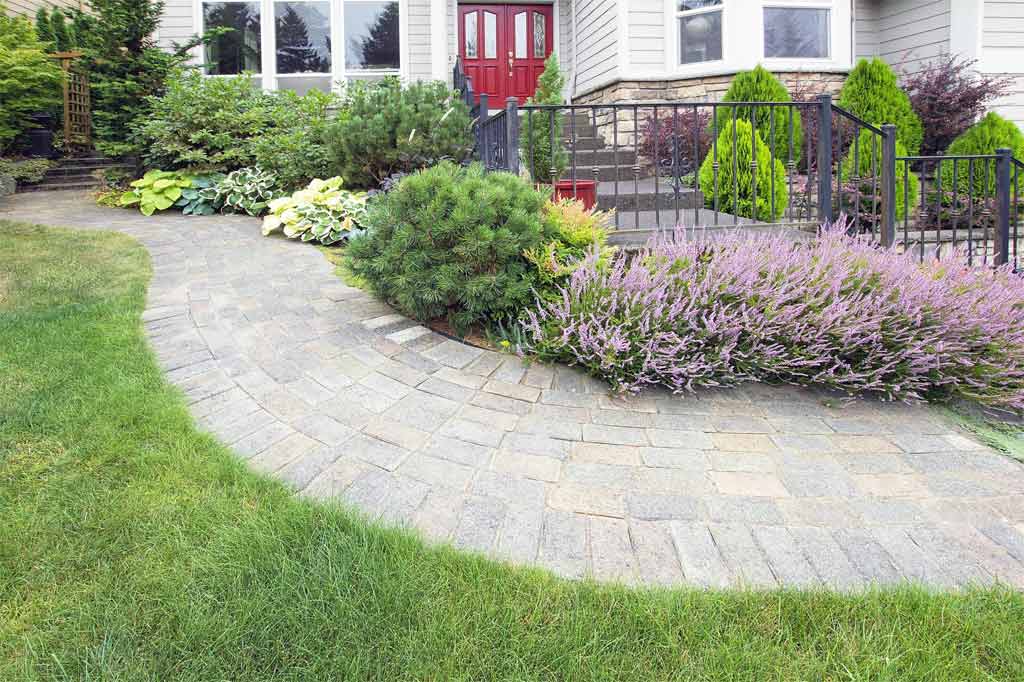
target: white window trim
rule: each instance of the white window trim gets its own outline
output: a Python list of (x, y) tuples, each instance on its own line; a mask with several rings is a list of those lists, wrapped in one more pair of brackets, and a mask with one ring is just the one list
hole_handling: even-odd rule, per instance
[[(723, 58), (719, 60), (685, 65), (679, 63), (680, 39), (675, 0), (665, 0), (665, 71), (660, 74), (630, 69), (622, 73), (620, 77), (625, 80), (685, 79), (725, 75), (752, 69), (759, 64), (774, 72), (827, 71), (846, 71), (852, 68), (851, 26), (852, 16), (849, 0), (723, 0), (722, 10), (723, 40)], [(764, 58), (764, 7), (788, 7), (830, 9), (830, 57), (809, 59), (797, 58)], [(691, 11), (695, 13), (719, 10), (710, 8)]]
[[(379, 2), (383, 0), (329, 0), (331, 27), (331, 71), (324, 73), (314, 73), (278, 74), (276, 70), (276, 30), (275, 5), (279, 2), (312, 2), (318, 0), (255, 0), (260, 5), (261, 39), (261, 73), (252, 76), (259, 81), (263, 90), (276, 90), (278, 78), (331, 78), (332, 91), (339, 92), (347, 85), (347, 78), (397, 76), (403, 80), (407, 80), (409, 60), (407, 0), (396, 0), (399, 4), (399, 68), (383, 70), (361, 70), (349, 69), (345, 65), (344, 3), (356, 3)], [(194, 33), (202, 35), (204, 28), (203, 0), (193, 0)], [(194, 63), (202, 64), (205, 58), (202, 44), (194, 49)], [(204, 0), (208, 2), (250, 2), (254, 0)], [(232, 74), (206, 75), (214, 77), (230, 77)]]

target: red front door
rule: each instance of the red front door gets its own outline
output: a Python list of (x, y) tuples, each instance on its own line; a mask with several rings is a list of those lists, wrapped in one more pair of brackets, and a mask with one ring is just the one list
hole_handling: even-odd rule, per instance
[(545, 59), (553, 50), (553, 13), (551, 5), (510, 5), (487, 4), (483, 5), (459, 5), (459, 49), (465, 72), (472, 80), (474, 92), (488, 94), (490, 108), (502, 108), (507, 97), (516, 96), (521, 104), (534, 93)]

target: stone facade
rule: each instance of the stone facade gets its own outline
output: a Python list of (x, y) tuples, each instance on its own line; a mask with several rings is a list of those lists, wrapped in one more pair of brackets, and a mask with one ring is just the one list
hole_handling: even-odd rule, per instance
[[(714, 102), (721, 101), (736, 74), (658, 81), (620, 81), (575, 98), (573, 104), (640, 104), (639, 109), (621, 109), (617, 111), (617, 126), (613, 127), (611, 110), (599, 111), (597, 118), (599, 132), (609, 145), (617, 136), (619, 145), (628, 148), (636, 143), (636, 128), (655, 113), (652, 105), (671, 102)], [(808, 100), (825, 93), (837, 95), (846, 78), (846, 72), (780, 72), (775, 74), (787, 88), (795, 100)], [(660, 115), (668, 116), (668, 110), (663, 108)]]

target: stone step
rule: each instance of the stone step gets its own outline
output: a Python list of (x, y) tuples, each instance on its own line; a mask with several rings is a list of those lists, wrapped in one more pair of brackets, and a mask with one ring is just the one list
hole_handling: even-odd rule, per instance
[(48, 181), (32, 185), (19, 185), (18, 192), (64, 191), (69, 190), (83, 190), (92, 189), (101, 186), (101, 181), (94, 178), (89, 178), (85, 179), (77, 179), (65, 181)]

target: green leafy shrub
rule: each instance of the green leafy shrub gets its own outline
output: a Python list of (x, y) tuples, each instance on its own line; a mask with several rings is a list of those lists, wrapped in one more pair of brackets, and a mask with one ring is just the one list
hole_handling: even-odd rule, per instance
[[(880, 224), (882, 207), (880, 198), (882, 166), (881, 153), (881, 140), (875, 133), (863, 128), (841, 164), (842, 191), (833, 193), (837, 201), (842, 201), (841, 211), (856, 218), (858, 230), (871, 231)], [(902, 220), (907, 214), (907, 206), (916, 207), (920, 192), (920, 180), (914, 172), (907, 172), (906, 163), (896, 162), (896, 187), (895, 206), (896, 220)], [(906, 148), (897, 139), (896, 144), (896, 156), (907, 156)], [(859, 204), (855, 204), (859, 196)]]
[(917, 154), (920, 149), (923, 137), (922, 124), (912, 107), (909, 97), (898, 85), (896, 75), (888, 64), (878, 58), (860, 60), (843, 85), (839, 97), (839, 106), (875, 125), (891, 123), (897, 126), (897, 138), (911, 154)]
[(273, 200), (268, 204), (269, 214), (263, 220), (262, 232), (265, 236), (281, 230), (286, 237), (332, 245), (360, 233), (365, 222), (367, 198), (366, 192), (352, 192), (342, 188), (343, 178), (337, 176), (326, 180), (314, 179), (307, 187), (288, 196)]
[(332, 161), (326, 138), (329, 125), (328, 109), (337, 103), (336, 96), (313, 89), (301, 96), (289, 91), (282, 91), (274, 93), (270, 119), (271, 125), (267, 131), (251, 139), (250, 148), (255, 164), (276, 175), (281, 188), (291, 190), (301, 187), (314, 179), (331, 175)]
[[(525, 146), (521, 143), (525, 161), (536, 183), (550, 183), (560, 178), (568, 164), (568, 156), (563, 142), (564, 116), (560, 111), (539, 110), (521, 115), (520, 130), (525, 138)], [(526, 104), (551, 105), (558, 105), (563, 103), (562, 94), (565, 80), (561, 72), (556, 54), (552, 53), (545, 61), (545, 67), (539, 78), (535, 95), (528, 99)]]
[(505, 173), (486, 173), (478, 164), (466, 168), (445, 162), (404, 178), (396, 188), (371, 202), (368, 213), (366, 234), (351, 240), (349, 248), (353, 273), (366, 279), (376, 293), (403, 312), (421, 321), (444, 317), (461, 334), (475, 324), (513, 318), (531, 299), (536, 279), (535, 270), (522, 254), (541, 245), (546, 240), (541, 214), (547, 196), (520, 177)]
[(186, 175), (171, 171), (154, 170), (149, 171), (141, 178), (130, 183), (132, 189), (123, 193), (118, 205), (125, 206), (138, 205), (142, 213), (147, 216), (151, 216), (154, 212), (168, 209), (180, 199), (183, 189), (192, 186), (192, 178)]
[[(211, 174), (192, 178), (192, 184), (188, 187), (182, 188), (182, 194), (175, 206), (181, 208), (184, 215), (213, 215), (221, 206), (215, 192), (215, 188), (225, 177), (221, 174)], [(214, 196), (210, 196), (210, 190), (214, 190)]]
[(266, 210), (269, 202), (279, 195), (276, 176), (255, 166), (239, 169), (228, 174), (213, 187), (201, 191), (201, 195), (208, 201), (219, 203), (223, 212), (244, 213), (253, 216), (262, 215)]
[(343, 175), (351, 185), (366, 188), (375, 187), (392, 173), (413, 171), (445, 158), (458, 163), (468, 158), (473, 146), (471, 122), (467, 105), (441, 82), (417, 82), (403, 88), (397, 78), (387, 78), (377, 83), (358, 81), (348, 87), (342, 108), (336, 120), (327, 130), (327, 139), (336, 174)]
[(538, 277), (538, 293), (543, 298), (557, 296), (559, 290), (584, 259), (593, 249), (597, 249), (603, 262), (617, 250), (607, 245), (610, 227), (614, 219), (614, 210), (606, 211), (585, 208), (582, 202), (574, 199), (565, 199), (557, 202), (549, 202), (544, 205), (542, 216), (549, 239), (538, 247), (526, 250), (524, 256), (536, 269)]
[(23, 133), (36, 125), (30, 118), (37, 112), (54, 110), (61, 102), (62, 71), (56, 62), (46, 54), (44, 45), (37, 37), (31, 22), (25, 18), (5, 16), (4, 7), (0, 2), (0, 152), (8, 147)]
[[(802, 155), (803, 132), (800, 111), (794, 108), (766, 107), (718, 107), (716, 111), (717, 131), (731, 130), (733, 116), (748, 121), (754, 117), (757, 131), (770, 147), (774, 149), (775, 157), (785, 162), (792, 161), (798, 164)], [(758, 64), (753, 70), (737, 73), (723, 98), (723, 102), (791, 102), (792, 98), (786, 87), (768, 70)], [(790, 159), (790, 118), (792, 118), (792, 159)], [(774, 122), (774, 137), (771, 131)]]
[(0, 173), (10, 177), (19, 184), (28, 184), (40, 182), (48, 171), (55, 166), (55, 162), (41, 158), (28, 158), (17, 160), (0, 158)]
[[(994, 112), (989, 112), (984, 118), (956, 138), (944, 153), (948, 156), (961, 155), (990, 155), (1000, 148), (1010, 148), (1017, 159), (1024, 160), (1024, 135), (1015, 123), (1007, 120)], [(994, 196), (996, 189), (996, 175), (993, 161), (976, 160), (973, 165), (974, 176), (970, 178), (971, 168), (967, 161), (958, 162), (956, 172), (957, 178), (955, 183), (957, 191), (977, 197)], [(946, 161), (941, 164), (941, 177), (943, 189), (954, 189), (954, 170), (952, 161)]]
[[(726, 130), (721, 131), (717, 143), (717, 159), (719, 164), (717, 183), (713, 166), (715, 150), (710, 151), (699, 169), (699, 180), (706, 206), (743, 217), (766, 221), (777, 220), (783, 216), (788, 204), (788, 192), (785, 168), (780, 158), (771, 159), (770, 151), (759, 133), (754, 133), (750, 123), (745, 120), (736, 120), (736, 142), (733, 146), (733, 127), (731, 122)], [(756, 158), (757, 164), (756, 180), (751, 174), (751, 161)], [(754, 192), (756, 186), (756, 212), (754, 205)], [(756, 143), (756, 157), (751, 142)]]

